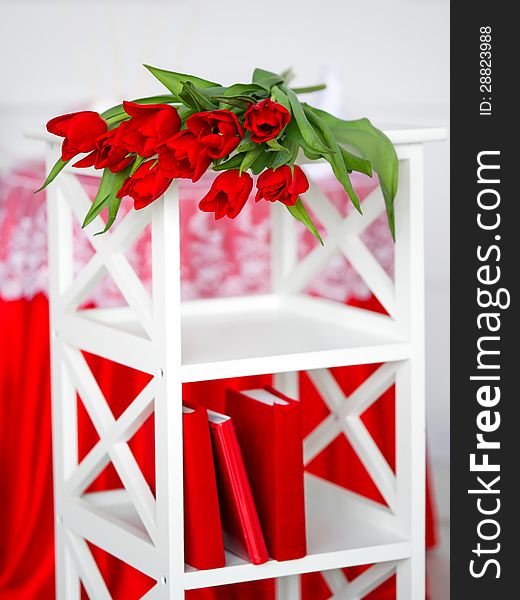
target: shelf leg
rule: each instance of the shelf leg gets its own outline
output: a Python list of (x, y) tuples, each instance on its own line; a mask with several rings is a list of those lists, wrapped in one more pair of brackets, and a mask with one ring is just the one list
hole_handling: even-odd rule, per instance
[(181, 356), (181, 326), (179, 197), (178, 183), (174, 182), (164, 197), (154, 203), (152, 223), (153, 313), (157, 371), (156, 377), (158, 390), (155, 400), (155, 434), (157, 523), (158, 539), (157, 546), (162, 575), (159, 579), (155, 597), (165, 600), (184, 600), (183, 468)]
[(412, 348), (411, 359), (398, 365), (396, 371), (396, 448), (397, 516), (404, 534), (411, 542), (411, 558), (400, 562), (397, 567), (397, 600), (422, 600), (425, 596), (425, 411), (424, 283), (423, 162), (422, 146), (411, 145), (401, 149), (399, 192), (395, 203), (396, 219), (395, 279), (397, 305), (399, 306), (398, 322), (404, 334), (409, 336)]
[(298, 600), (301, 596), (301, 581), (299, 575), (295, 575), (276, 579), (276, 596), (277, 600)]
[[(57, 600), (80, 600), (80, 581), (72, 563), (71, 556), (66, 545), (66, 532), (62, 520), (62, 508), (64, 497), (64, 483), (77, 464), (77, 429), (76, 394), (64, 368), (60, 337), (61, 295), (73, 279), (73, 245), (72, 214), (58, 183), (47, 188), (48, 246), (50, 319), (51, 342), (52, 427), (55, 528), (55, 551), (56, 593)], [(47, 169), (51, 168), (55, 158), (49, 147)]]

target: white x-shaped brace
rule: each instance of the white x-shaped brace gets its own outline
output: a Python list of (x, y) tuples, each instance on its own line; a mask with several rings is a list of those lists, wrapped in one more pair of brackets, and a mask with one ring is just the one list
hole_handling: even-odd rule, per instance
[[(70, 530), (66, 530), (66, 548), (76, 574), (78, 578), (82, 581), (89, 598), (96, 600), (113, 600), (105, 581), (102, 576), (97, 564), (85, 540)], [(159, 600), (164, 597), (164, 590), (159, 582), (144, 595), (140, 600)]]
[(374, 590), (391, 576), (395, 571), (397, 563), (394, 561), (390, 562), (379, 563), (374, 565), (352, 580), (349, 581), (343, 571), (339, 569), (332, 570), (321, 572), (330, 590), (333, 594), (331, 600), (360, 600)]
[[(93, 235), (104, 229), (105, 224), (99, 215), (84, 231), (95, 250), (94, 254), (61, 297), (64, 310), (75, 310), (89, 295), (99, 281), (109, 273), (146, 333), (152, 338), (154, 329), (153, 320), (152, 300), (124, 253), (136, 238), (150, 222), (152, 211), (139, 211), (131, 210), (112, 233), (108, 232), (100, 236)], [(92, 204), (85, 189), (74, 174), (65, 174), (60, 182), (60, 188), (77, 221), (80, 225)]]
[(156, 545), (156, 501), (128, 445), (128, 441), (152, 413), (154, 409), (155, 378), (151, 380), (116, 421), (82, 353), (79, 350), (63, 345), (63, 358), (72, 383), (77, 391), (98, 434), (99, 440), (72, 473), (65, 483), (65, 492), (69, 497), (80, 496), (111, 460), (153, 544)]
[(384, 211), (384, 201), (380, 187), (375, 188), (362, 203), (363, 216), (353, 210), (345, 219), (314, 182), (311, 179), (309, 191), (305, 195), (308, 204), (326, 230), (327, 234), (324, 246), (318, 245), (288, 273), (281, 283), (282, 291), (291, 293), (301, 292), (327, 264), (333, 256), (339, 252), (343, 254), (362, 278), (392, 318), (396, 317), (395, 285), (392, 280), (359, 236)]
[(329, 409), (331, 413), (304, 439), (304, 461), (306, 466), (341, 434), (345, 435), (390, 508), (395, 515), (397, 505), (396, 478), (391, 468), (361, 420), (360, 415), (374, 403), (395, 381), (395, 366), (391, 363), (386, 363), (381, 366), (369, 377), (347, 398), (329, 369), (314, 370), (306, 372)]

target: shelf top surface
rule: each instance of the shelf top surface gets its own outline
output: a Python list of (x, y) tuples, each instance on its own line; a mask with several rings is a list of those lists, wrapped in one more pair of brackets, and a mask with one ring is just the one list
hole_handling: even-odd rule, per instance
[[(306, 473), (305, 479), (307, 546), (307, 555), (300, 559), (280, 562), (271, 560), (261, 565), (253, 565), (230, 552), (226, 552), (226, 567), (201, 571), (185, 565), (185, 588), (190, 589), (303, 573), (331, 568), (406, 558), (410, 551), (409, 541), (400, 533), (373, 516), (379, 511), (383, 514), (386, 509), (315, 476)], [(146, 534), (125, 490), (120, 490), (120, 502), (114, 501), (114, 492), (109, 492), (110, 501), (104, 504), (103, 492), (85, 496), (96, 506), (106, 512), (108, 518), (118, 520)]]
[[(352, 364), (362, 364), (406, 359), (409, 350), (407, 342), (396, 335), (392, 320), (377, 314), (310, 297), (281, 297), (268, 295), (188, 302), (184, 304), (181, 321), (182, 335), (182, 381), (195, 381), (338, 366)], [(81, 323), (79, 334), (66, 341), (88, 351), (125, 364), (124, 360), (118, 360), (119, 352), (129, 349), (126, 341), (112, 343), (110, 331), (115, 330), (141, 343), (149, 344), (151, 354), (153, 347), (129, 309), (86, 310), (73, 320)], [(154, 373), (152, 355), (140, 352), (136, 360), (142, 356), (143, 370)], [(100, 324), (107, 330), (104, 335), (92, 335), (92, 323)], [(68, 327), (63, 330), (63, 336), (70, 338), (72, 329)], [(90, 342), (83, 343), (89, 335)]]

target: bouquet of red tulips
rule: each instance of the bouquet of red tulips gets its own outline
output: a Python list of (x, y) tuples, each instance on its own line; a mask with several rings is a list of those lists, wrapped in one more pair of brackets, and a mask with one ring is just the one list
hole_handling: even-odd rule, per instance
[(61, 155), (39, 191), (47, 186), (73, 158), (85, 153), (72, 167), (92, 167), (103, 171), (98, 192), (83, 223), (84, 227), (106, 208), (108, 213), (105, 231), (114, 223), (123, 196), (133, 197), (134, 209), (142, 209), (160, 197), (176, 177), (196, 181), (210, 168), (220, 173), (198, 205), (201, 210), (214, 213), (217, 220), (223, 217), (236, 218), (250, 196), (254, 183), (249, 171), (257, 175), (255, 201), (280, 202), (321, 241), (319, 234), (309, 215), (301, 198), (309, 186), (306, 176), (296, 162), (300, 150), (311, 160), (326, 159), (357, 210), (361, 212), (360, 202), (348, 175), (354, 170), (372, 176), (373, 170), (378, 174), (385, 202), (390, 230), (394, 236), (393, 202), (397, 189), (398, 165), (395, 150), (390, 140), (367, 119), (345, 121), (300, 101), (297, 95), (323, 89), (323, 85), (301, 88), (290, 87), (291, 72), (278, 74), (255, 68), (251, 83), (238, 83), (227, 87), (196, 77), (146, 66), (148, 70), (169, 90), (169, 94), (125, 102), (102, 113), (84, 111), (55, 117), (47, 125), (48, 131), (64, 138)]

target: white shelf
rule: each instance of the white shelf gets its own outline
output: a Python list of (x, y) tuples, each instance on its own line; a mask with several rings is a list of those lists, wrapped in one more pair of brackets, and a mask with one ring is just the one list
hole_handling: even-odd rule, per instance
[[(183, 600), (185, 590), (275, 577), (278, 600), (299, 600), (299, 574), (321, 571), (330, 572), (327, 580), (337, 597), (362, 598), (395, 572), (399, 600), (425, 598), (424, 575), (425, 472), (424, 397), (423, 143), (444, 137), (444, 130), (433, 128), (390, 128), (385, 130), (395, 143), (400, 166), (399, 189), (395, 203), (396, 238), (392, 280), (362, 241), (362, 232), (384, 209), (380, 190), (374, 190), (363, 202), (363, 217), (353, 213), (344, 218), (315, 184), (306, 192), (306, 201), (326, 231), (326, 246), (318, 247), (302, 261), (298, 261), (297, 224), (281, 206), (272, 206), (271, 250), (272, 260), (271, 288), (277, 294), (181, 302), (179, 185), (175, 184), (145, 211), (130, 211), (108, 236), (94, 236), (104, 225), (100, 217), (84, 230), (96, 253), (76, 276), (73, 267), (73, 219), (80, 223), (92, 204), (74, 170), (65, 170), (48, 192), (54, 463), (56, 531), (56, 579), (58, 600), (79, 600), (79, 578), (94, 600), (110, 600), (110, 594), (85, 539), (157, 581), (146, 599)], [(254, 566), (229, 553), (224, 568), (200, 571), (184, 566), (182, 434), (182, 383), (272, 373), (276, 388), (298, 399), (300, 371), (306, 371), (329, 412), (304, 440), (304, 456), (310, 461), (340, 435), (344, 435), (390, 508), (382, 506), (310, 475), (306, 483), (308, 556), (295, 560)], [(344, 254), (388, 312), (387, 316), (300, 294), (335, 252)], [(80, 349), (153, 375), (151, 380), (116, 421)], [(393, 385), (395, 390), (395, 469), (390, 466), (361, 420), (361, 415)], [(153, 411), (155, 423), (156, 492), (153, 496), (127, 443)], [(149, 294), (124, 256), (130, 244), (150, 224), (151, 233), (153, 295)], [(107, 271), (128, 303), (126, 308), (77, 310)], [(99, 434), (97, 446), (77, 465), (77, 393)], [(384, 363), (347, 395), (339, 385), (330, 367)], [(83, 493), (109, 460), (113, 463), (126, 489), (90, 494)], [(367, 564), (375, 565), (348, 583), (335, 568)], [(49, 148), (48, 168), (54, 164), (57, 147)]]
[[(348, 492), (342, 488), (306, 473), (306, 511), (308, 554), (300, 559), (280, 562), (271, 560), (262, 565), (250, 564), (230, 552), (226, 553), (226, 567), (201, 571), (185, 566), (184, 589), (193, 589), (304, 573), (356, 565), (377, 563), (409, 558), (411, 550), (410, 543), (397, 531), (395, 519), (386, 508)], [(104, 492), (86, 495), (84, 500), (70, 500), (70, 510), (65, 510), (65, 515), (70, 515), (69, 525), (76, 533), (117, 556), (123, 552), (124, 546), (114, 547), (112, 528), (120, 525), (124, 535), (130, 532), (137, 538), (142, 538), (141, 557), (119, 556), (128, 561), (132, 561), (145, 571), (154, 561), (146, 533), (126, 492), (122, 491)]]
[[(266, 295), (197, 301), (182, 303), (182, 365), (181, 370), (183, 382), (320, 368), (402, 360), (409, 357), (410, 345), (398, 336), (395, 324), (387, 317), (366, 311), (311, 297)], [(129, 308), (87, 310), (73, 315), (65, 315), (61, 334), (65, 341), (88, 351), (150, 373), (156, 373), (158, 366), (152, 351), (152, 343)]]

